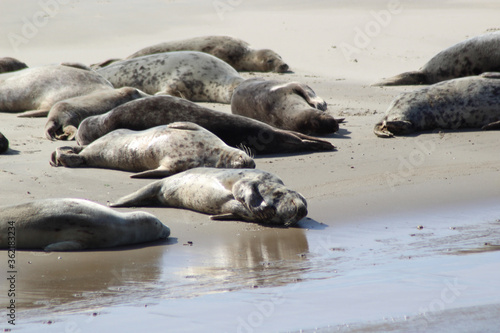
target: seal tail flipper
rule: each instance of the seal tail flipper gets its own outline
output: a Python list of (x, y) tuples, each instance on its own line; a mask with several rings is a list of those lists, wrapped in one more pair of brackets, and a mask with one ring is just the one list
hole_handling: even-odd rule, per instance
[(374, 130), (375, 135), (382, 138), (389, 138), (394, 137), (393, 133), (392, 133), (388, 130), (387, 129), (385, 121), (381, 122), (380, 122), (375, 125)]
[(167, 177), (172, 175), (172, 173), (168, 170), (162, 167), (157, 168), (159, 169), (149, 170), (131, 175), (130, 178), (162, 178)]
[(294, 141), (289, 143), (296, 143), (295, 139), (302, 143), (302, 144), (307, 145), (310, 149), (318, 151), (329, 151), (337, 149), (334, 145), (327, 141), (323, 140), (304, 134), (298, 132), (292, 131), (280, 130), (294, 136), (296, 138), (293, 140), (288, 140), (290, 141)]
[(44, 249), (44, 251), (48, 252), (55, 251), (75, 251), (82, 250), (85, 248), (81, 243), (74, 241), (64, 241), (60, 242), (54, 243), (47, 245)]
[(420, 71), (410, 71), (412, 72), (407, 72), (388, 78), (372, 84), (372, 86), (387, 86), (408, 85), (418, 85), (425, 84), (429, 83), (426, 74)]
[(163, 182), (159, 180), (148, 185), (130, 194), (119, 199), (114, 203), (109, 204), (110, 207), (134, 207), (147, 206), (152, 205), (159, 202), (158, 194), (160, 193)]
[(481, 128), (483, 130), (500, 130), (500, 121), (495, 121), (497, 122), (492, 122), (486, 125)]
[(28, 111), (27, 111), (20, 113), (17, 117), (23, 118), (38, 117), (46, 117), (48, 114), (50, 110), (30, 110)]
[(85, 164), (85, 159), (79, 155), (81, 151), (86, 147), (82, 146), (71, 147), (65, 146), (63, 147), (59, 147), (52, 153), (51, 158), (50, 165), (56, 167), (60, 166), (71, 167), (78, 167)]

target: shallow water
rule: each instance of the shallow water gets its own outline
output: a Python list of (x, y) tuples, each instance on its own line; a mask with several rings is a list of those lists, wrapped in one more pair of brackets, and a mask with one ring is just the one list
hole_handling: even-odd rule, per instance
[[(300, 227), (287, 229), (261, 228), (244, 232), (239, 231), (231, 237), (224, 236), (193, 242), (180, 242), (174, 237), (165, 242), (141, 248), (73, 253), (50, 253), (23, 251), (17, 252), (17, 260), (20, 266), (16, 288), (18, 326), (28, 331), (66, 329), (75, 325), (85, 331), (92, 331), (121, 322), (125, 331), (140, 329), (145, 325), (152, 330), (168, 323), (188, 331), (198, 331), (207, 327), (214, 331), (281, 331), (330, 327), (336, 330), (375, 324), (411, 323), (410, 327), (426, 327), (442, 316), (443, 311), (500, 303), (500, 236), (499, 207), (490, 203), (481, 206), (465, 207), (455, 210), (436, 210), (410, 216), (395, 216), (343, 223), (334, 227), (309, 219), (301, 220)], [(7, 290), (2, 286), (2, 304)]]

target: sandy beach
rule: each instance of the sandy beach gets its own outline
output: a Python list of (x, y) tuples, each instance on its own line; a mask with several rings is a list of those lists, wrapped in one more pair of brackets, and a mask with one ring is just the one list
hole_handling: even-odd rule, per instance
[[(406, 71), (417, 70), (436, 53), (467, 38), (499, 29), (500, 4), (496, 1), (343, 1), (227, 1), (42, 0), (37, 2), (2, 0), (0, 7), (0, 56), (12, 56), (32, 67), (69, 61), (92, 64), (111, 58), (123, 58), (144, 47), (164, 41), (207, 35), (230, 35), (247, 41), (255, 48), (272, 48), (289, 64), (293, 73), (241, 73), (245, 78), (258, 77), (306, 83), (328, 103), (328, 113), (345, 119), (338, 132), (325, 138), (338, 148), (333, 152), (256, 156), (257, 168), (275, 173), (289, 186), (307, 198), (309, 215), (293, 228), (275, 228), (244, 222), (212, 221), (204, 214), (169, 208), (116, 209), (120, 211), (143, 210), (154, 214), (173, 231), (166, 242), (102, 251), (50, 253), (27, 251), (16, 251), (15, 325), (8, 324), (9, 284), (0, 284), (0, 327), (6, 331), (25, 332), (323, 332), (496, 332), (500, 324), (500, 156), (497, 131), (438, 131), (382, 140), (373, 134), (373, 126), (380, 120), (391, 101), (401, 92), (419, 88), (414, 86), (376, 87), (371, 83)], [(0, 113), (0, 131), (10, 140), (10, 152), (0, 156), (0, 203), (7, 205), (45, 198), (85, 198), (104, 205), (151, 182), (147, 179), (131, 179), (128, 172), (100, 169), (53, 168), (49, 164), (50, 155), (56, 148), (77, 143), (47, 140), (44, 136), (45, 118), (19, 118), (14, 114)], [(9, 277), (6, 250), (0, 265), (0, 280), (5, 281)], [(207, 107), (230, 113), (230, 105), (201, 103)]]

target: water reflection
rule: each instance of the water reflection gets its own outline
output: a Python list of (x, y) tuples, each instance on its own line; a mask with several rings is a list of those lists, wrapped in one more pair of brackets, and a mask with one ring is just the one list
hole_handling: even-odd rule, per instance
[[(144, 247), (104, 251), (60, 252), (49, 253), (24, 251), (16, 252), (17, 269), (16, 282), (16, 303), (18, 311), (25, 311), (27, 317), (39, 316), (57, 311), (74, 312), (119, 304), (136, 304), (140, 302), (153, 302), (160, 298), (187, 298), (209, 293), (230, 291), (239, 289), (281, 285), (295, 282), (303, 278), (303, 273), (309, 269), (309, 263), (304, 254), (308, 252), (308, 243), (303, 229), (295, 228), (283, 229), (263, 228), (256, 230), (240, 230), (230, 237), (226, 234), (213, 237), (207, 242), (196, 242), (193, 246), (185, 245), (173, 238), (166, 242)], [(3, 300), (7, 294), (6, 284), (1, 284), (0, 290)]]
[(284, 230), (271, 228), (264, 230), (243, 233), (225, 242), (212, 247), (204, 254), (210, 259), (206, 262), (184, 268), (175, 272), (180, 279), (181, 286), (177, 293), (170, 295), (174, 297), (182, 297), (198, 295), (204, 293), (230, 291), (239, 289), (281, 285), (295, 282), (302, 279), (303, 272), (309, 269), (310, 265), (305, 255), (308, 251), (308, 242), (302, 229), (290, 229)]

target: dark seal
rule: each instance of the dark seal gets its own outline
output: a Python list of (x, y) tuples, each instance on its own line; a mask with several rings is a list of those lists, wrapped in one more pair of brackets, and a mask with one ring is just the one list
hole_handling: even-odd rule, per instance
[(334, 146), (329, 142), (296, 132), (278, 129), (262, 122), (246, 117), (210, 109), (173, 96), (154, 96), (128, 102), (104, 114), (86, 118), (79, 126), (76, 139), (80, 145), (86, 145), (109, 132), (119, 128), (126, 128), (134, 130), (142, 130), (156, 126), (169, 124), (173, 122), (184, 121), (195, 123), (210, 131), (220, 138), (227, 144), (233, 147), (246, 147), (256, 154), (293, 153), (311, 151), (326, 151), (333, 150)]

